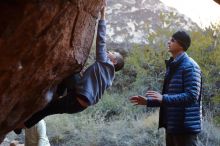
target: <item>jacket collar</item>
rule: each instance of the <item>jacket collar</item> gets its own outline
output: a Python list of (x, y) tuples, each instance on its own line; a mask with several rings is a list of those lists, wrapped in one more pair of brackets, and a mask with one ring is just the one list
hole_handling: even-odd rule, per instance
[(169, 60), (165, 60), (166, 67), (177, 67), (184, 59), (184, 58), (188, 57), (187, 53), (185, 52), (182, 53), (175, 58), (175, 59), (172, 57), (171, 56)]

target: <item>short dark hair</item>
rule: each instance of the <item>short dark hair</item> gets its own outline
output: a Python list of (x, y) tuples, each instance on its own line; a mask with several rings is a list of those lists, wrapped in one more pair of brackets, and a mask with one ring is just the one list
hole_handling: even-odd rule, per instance
[(188, 34), (184, 31), (178, 31), (176, 32), (171, 36), (183, 47), (184, 51), (188, 51), (187, 50), (190, 46), (191, 42), (191, 38), (190, 38), (189, 34)]
[(116, 62), (118, 63), (114, 64), (115, 70), (116, 72), (120, 70), (124, 67), (124, 60), (123, 56), (119, 53), (120, 54), (116, 55)]

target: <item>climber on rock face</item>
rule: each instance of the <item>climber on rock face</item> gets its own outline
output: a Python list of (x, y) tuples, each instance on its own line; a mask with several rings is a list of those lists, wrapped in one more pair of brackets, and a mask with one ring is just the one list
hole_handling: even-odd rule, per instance
[[(90, 66), (85, 70), (82, 76), (78, 74), (72, 75), (62, 81), (57, 87), (57, 91), (55, 95), (62, 97), (60, 98), (56, 98), (51, 101), (48, 105), (41, 110), (36, 113), (26, 121), (24, 123), (24, 127), (29, 128), (39, 122), (40, 120), (49, 115), (67, 113), (71, 114), (81, 112), (89, 106), (96, 104), (102, 96), (105, 90), (112, 85), (113, 80), (115, 75), (115, 71), (118, 71), (124, 67), (124, 61), (122, 56), (119, 52), (114, 52), (106, 51), (106, 44), (105, 40), (106, 36), (105, 8), (105, 6), (101, 11), (101, 17), (98, 23), (97, 35), (96, 44), (96, 61)], [(64, 92), (67, 88), (67, 94), (64, 96)]]

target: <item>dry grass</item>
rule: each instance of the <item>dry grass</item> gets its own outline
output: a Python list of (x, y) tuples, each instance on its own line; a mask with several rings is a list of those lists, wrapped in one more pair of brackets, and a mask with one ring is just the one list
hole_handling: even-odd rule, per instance
[[(165, 146), (165, 133), (163, 129), (158, 130), (158, 111), (153, 112), (149, 114), (141, 113), (137, 115), (133, 116), (127, 114), (128, 117), (121, 117), (121, 119), (106, 122), (103, 117), (98, 120), (90, 115), (87, 110), (87, 112), (79, 114), (67, 115), (68, 114), (52, 116), (46, 118), (48, 130), (48, 134), (50, 138), (52, 145), (57, 146), (64, 146), (68, 145), (79, 146), (143, 146)], [(204, 129), (200, 136), (200, 140), (203, 146), (219, 146), (220, 142), (220, 131), (215, 127), (210, 119), (204, 118)]]
[(157, 130), (158, 111), (147, 117), (143, 114), (139, 115), (137, 119), (128, 118), (124, 118), (124, 119), (107, 122), (101, 119), (98, 121), (88, 115), (82, 114), (76, 115), (78, 114), (72, 115), (61, 115), (51, 116), (46, 119), (47, 122), (48, 132), (51, 140), (54, 145), (64, 145), (66, 144), (87, 146), (99, 146), (108, 145), (121, 146), (144, 145), (155, 146), (162, 145), (164, 141), (162, 132)]

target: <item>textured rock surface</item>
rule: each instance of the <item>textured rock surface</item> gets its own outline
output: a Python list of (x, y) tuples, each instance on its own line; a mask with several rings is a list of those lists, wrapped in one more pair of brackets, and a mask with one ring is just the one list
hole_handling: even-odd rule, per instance
[(220, 0), (213, 0), (216, 2), (219, 4), (220, 4)]
[(2, 0), (0, 4), (0, 88), (0, 142), (6, 133), (12, 130), (35, 112), (44, 106), (49, 101), (45, 97), (49, 90), (63, 78), (73, 72), (79, 71), (85, 62), (89, 54), (93, 39), (98, 12), (104, 4), (103, 0)]

